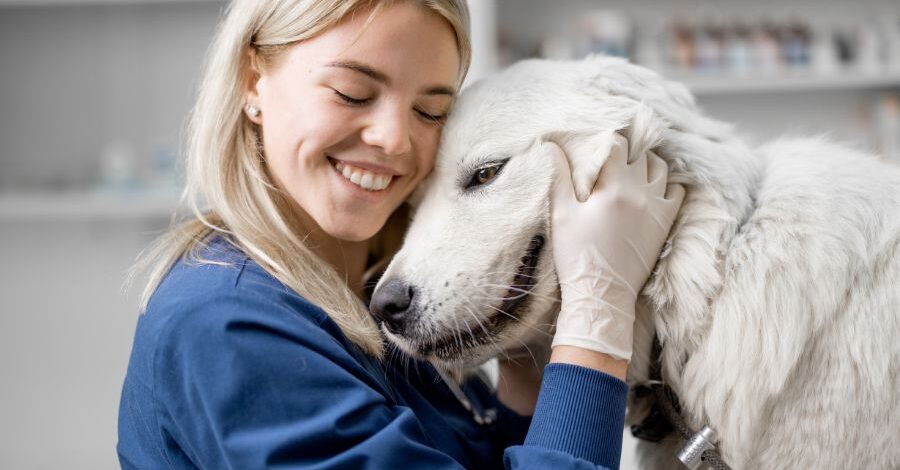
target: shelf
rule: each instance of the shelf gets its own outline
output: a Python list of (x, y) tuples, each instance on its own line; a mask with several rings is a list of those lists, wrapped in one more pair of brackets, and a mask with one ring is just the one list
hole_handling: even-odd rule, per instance
[(712, 95), (727, 95), (821, 91), (900, 89), (900, 71), (894, 73), (865, 75), (859, 74), (823, 75), (803, 74), (780, 76), (753, 76), (711, 75), (701, 76), (672, 73), (663, 75), (670, 79), (684, 83), (697, 95), (707, 96)]
[(67, 193), (14, 193), (0, 194), (0, 222), (41, 221), (124, 220), (167, 219), (173, 214), (178, 202), (178, 195), (159, 192), (91, 192), (86, 191)]

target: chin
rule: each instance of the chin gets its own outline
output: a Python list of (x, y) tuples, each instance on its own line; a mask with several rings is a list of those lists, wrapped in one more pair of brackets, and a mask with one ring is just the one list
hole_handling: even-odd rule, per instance
[(374, 221), (370, 219), (363, 224), (358, 223), (360, 219), (356, 219), (348, 223), (335, 224), (330, 226), (322, 226), (322, 229), (330, 236), (337, 239), (350, 242), (362, 242), (370, 239), (378, 233), (384, 225), (386, 217), (380, 217), (377, 224), (373, 223)]

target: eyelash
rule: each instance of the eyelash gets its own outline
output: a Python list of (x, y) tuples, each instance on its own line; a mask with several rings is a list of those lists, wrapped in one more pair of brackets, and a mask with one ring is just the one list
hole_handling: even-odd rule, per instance
[[(361, 106), (367, 104), (372, 100), (368, 98), (364, 99), (355, 98), (344, 94), (336, 90), (333, 90), (338, 97), (348, 105), (357, 106)], [(430, 123), (441, 124), (446, 120), (446, 115), (433, 115), (415, 108), (415, 112), (422, 118)]]
[(366, 104), (371, 100), (367, 98), (365, 99), (358, 99), (344, 94), (336, 90), (333, 90), (336, 95), (342, 100), (348, 104), (357, 105), (357, 106)]
[(442, 124), (446, 119), (446, 115), (432, 115), (424, 112), (420, 110), (415, 110), (421, 117), (430, 122), (436, 124)]

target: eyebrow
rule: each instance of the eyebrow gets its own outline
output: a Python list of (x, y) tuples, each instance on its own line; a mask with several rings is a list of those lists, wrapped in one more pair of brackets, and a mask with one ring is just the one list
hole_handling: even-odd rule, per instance
[[(365, 64), (355, 61), (337, 61), (326, 64), (326, 67), (345, 68), (365, 75), (376, 81), (386, 85), (390, 85), (390, 80), (388, 76), (381, 72)], [(425, 89), (424, 94), (429, 95), (440, 95), (455, 96), (455, 89), (445, 86), (432, 86)]]

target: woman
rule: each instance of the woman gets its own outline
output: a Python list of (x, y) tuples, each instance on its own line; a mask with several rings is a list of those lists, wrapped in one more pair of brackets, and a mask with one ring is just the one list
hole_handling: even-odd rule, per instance
[[(504, 393), (499, 400), (482, 382), (468, 381), (462, 389), (480, 408), (497, 408), (497, 419), (478, 424), (427, 363), (385, 355), (382, 336), (362, 301), (366, 268), (390, 255), (389, 217), (402, 218), (402, 203), (433, 167), (441, 127), (470, 61), (466, 6), (459, 0), (352, 1), (241, 0), (232, 3), (215, 39), (190, 124), (186, 195), (195, 218), (171, 230), (143, 259), (151, 273), (121, 399), (118, 452), (123, 468), (477, 468), (618, 467), (628, 355), (611, 356), (602, 332), (586, 338), (558, 337), (533, 422), (534, 401), (519, 398), (537, 393), (533, 370), (504, 363), (502, 381), (525, 388), (522, 394)], [(575, 201), (563, 157), (556, 152), (560, 175), (554, 203), (554, 248), (558, 263), (585, 250), (595, 265), (615, 242), (644, 229), (647, 251), (658, 255), (678, 205), (662, 198), (666, 183), (647, 189), (647, 169), (659, 169), (657, 158), (626, 165), (623, 158), (602, 173), (597, 186), (620, 187), (618, 191), (598, 191), (585, 205)], [(621, 224), (601, 245), (583, 234), (578, 219), (610, 220), (625, 200), (662, 208), (665, 222), (650, 230)], [(570, 325), (610, 308), (600, 291), (578, 296), (581, 271), (560, 265), (564, 284), (561, 323), (575, 316)], [(616, 314), (606, 324), (620, 324), (617, 334), (630, 332), (634, 316)], [(616, 173), (644, 174), (636, 184)], [(635, 281), (645, 283), (650, 267), (645, 267)]]

